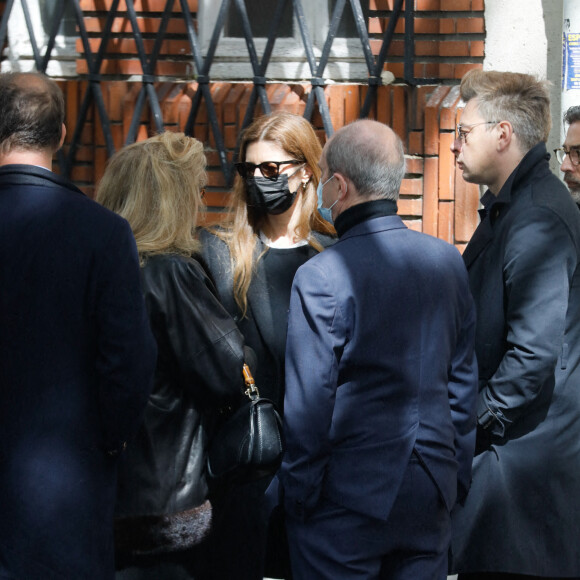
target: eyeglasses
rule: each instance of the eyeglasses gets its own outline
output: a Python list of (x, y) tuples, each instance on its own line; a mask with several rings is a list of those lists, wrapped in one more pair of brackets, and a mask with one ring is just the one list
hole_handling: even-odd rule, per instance
[[(482, 122), (470, 125), (466, 125), (458, 124), (456, 127), (456, 139), (460, 141), (463, 144), (465, 144), (467, 139), (467, 135), (476, 127), (480, 125), (489, 125), (493, 124), (494, 125), (498, 123), (498, 121), (485, 121), (487, 122)], [(465, 129), (468, 128), (468, 130)]]
[(580, 146), (578, 147), (571, 147), (569, 150), (563, 147), (553, 150), (559, 163), (562, 164), (567, 154), (572, 165), (576, 166), (580, 164)]
[(248, 162), (243, 162), (235, 163), (235, 168), (241, 177), (245, 179), (254, 175), (256, 168), (260, 168), (259, 169), (264, 178), (274, 181), (279, 177), (281, 165), (298, 165), (304, 163), (297, 160), (286, 160), (284, 161), (266, 161), (259, 164), (256, 164)]

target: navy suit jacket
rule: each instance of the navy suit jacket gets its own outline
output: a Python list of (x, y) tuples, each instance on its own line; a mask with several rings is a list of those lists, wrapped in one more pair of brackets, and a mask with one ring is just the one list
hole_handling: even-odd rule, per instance
[(64, 179), (44, 169), (20, 164), (0, 167), (0, 575), (30, 580), (113, 578), (112, 522), (115, 493), (116, 454), (135, 432), (150, 391), (156, 355), (140, 287), (138, 257), (129, 223), (92, 201)]
[(309, 261), (297, 271), (292, 291), (288, 330), (284, 427), (287, 447), (280, 474), (288, 516), (303, 519), (314, 509), (321, 495), (353, 511), (386, 520), (399, 490), (401, 480), (414, 448), (431, 474), (449, 510), (468, 491), (474, 443), (477, 372), (473, 346), (475, 318), (466, 270), (458, 250), (441, 240), (409, 230), (396, 214), (367, 220), (347, 230), (336, 244)]

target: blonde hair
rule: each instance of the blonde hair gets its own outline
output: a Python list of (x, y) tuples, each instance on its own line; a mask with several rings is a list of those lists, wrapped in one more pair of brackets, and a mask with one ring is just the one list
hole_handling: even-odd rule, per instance
[[(309, 244), (319, 251), (323, 250), (322, 245), (310, 235), (312, 231), (328, 234), (335, 234), (334, 229), (321, 218), (317, 210), (317, 198), (316, 191), (321, 173), (318, 164), (322, 150), (320, 142), (311, 124), (303, 117), (286, 112), (278, 112), (260, 117), (245, 129), (241, 137), (239, 156), (239, 161), (245, 161), (246, 152), (249, 145), (259, 141), (271, 141), (288, 153), (288, 159), (294, 159), (307, 165), (312, 172), (312, 178), (300, 192), (303, 198), (298, 210), (300, 212), (295, 234), (297, 238), (307, 240)], [(235, 300), (245, 316), (247, 309), (247, 294), (255, 268), (254, 255), (258, 237), (264, 218), (263, 214), (248, 206), (245, 181), (237, 175), (232, 190), (228, 209), (231, 217), (213, 232), (227, 243), (230, 252), (233, 274), (233, 291)]]
[(118, 151), (109, 161), (97, 191), (97, 201), (126, 219), (131, 226), (143, 264), (148, 255), (174, 253), (189, 256), (200, 248), (195, 235), (195, 227), (202, 204), (201, 191), (206, 182), (205, 164), (206, 160), (202, 143), (182, 133), (165, 132), (149, 139), (132, 144)]
[(488, 121), (509, 121), (518, 140), (521, 149), (524, 154), (539, 143), (547, 141), (551, 128), (550, 100), (549, 95), (549, 82), (539, 80), (532, 75), (510, 72), (486, 71), (475, 69), (467, 73), (461, 81), (460, 90), (461, 98), (466, 102), (474, 98), (477, 102), (479, 113)]

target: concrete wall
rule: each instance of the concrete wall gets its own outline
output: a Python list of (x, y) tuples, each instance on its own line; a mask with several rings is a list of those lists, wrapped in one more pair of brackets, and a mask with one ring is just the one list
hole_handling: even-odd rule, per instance
[[(563, 140), (561, 127), (562, 107), (561, 73), (562, 69), (562, 35), (563, 13), (565, 0), (486, 0), (485, 5), (486, 37), (484, 69), (489, 70), (493, 69), (534, 74), (547, 79), (552, 83), (551, 94), (553, 127), (548, 144), (549, 151), (559, 146)], [(554, 171), (558, 170), (557, 162), (553, 158), (551, 164)]]

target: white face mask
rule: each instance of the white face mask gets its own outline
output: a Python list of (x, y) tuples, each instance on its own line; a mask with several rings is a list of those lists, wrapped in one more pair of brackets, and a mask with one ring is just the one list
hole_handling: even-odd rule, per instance
[(322, 218), (326, 221), (332, 225), (334, 224), (331, 211), (338, 201), (338, 199), (328, 208), (323, 208), (323, 197), (322, 199), (323, 192), (323, 188), (329, 181), (335, 177), (334, 173), (330, 178), (329, 178), (323, 183), (319, 182), (317, 189), (317, 197), (318, 199), (317, 208)]

